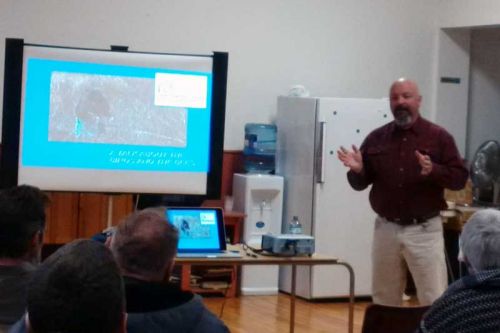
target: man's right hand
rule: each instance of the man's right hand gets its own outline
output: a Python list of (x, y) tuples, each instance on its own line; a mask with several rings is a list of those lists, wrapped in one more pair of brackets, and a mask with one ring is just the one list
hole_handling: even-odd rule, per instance
[(348, 150), (342, 146), (340, 148), (337, 152), (337, 155), (339, 159), (346, 167), (350, 168), (353, 172), (360, 173), (363, 169), (363, 164), (362, 155), (358, 148), (354, 145), (352, 145), (352, 151)]

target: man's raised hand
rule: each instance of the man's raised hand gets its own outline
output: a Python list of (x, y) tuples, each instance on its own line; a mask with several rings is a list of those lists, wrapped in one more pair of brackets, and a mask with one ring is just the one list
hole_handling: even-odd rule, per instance
[(359, 149), (354, 145), (352, 145), (352, 151), (348, 150), (342, 146), (340, 148), (337, 152), (338, 159), (347, 167), (353, 171), (357, 173), (361, 172), (363, 168), (363, 164), (362, 155)]

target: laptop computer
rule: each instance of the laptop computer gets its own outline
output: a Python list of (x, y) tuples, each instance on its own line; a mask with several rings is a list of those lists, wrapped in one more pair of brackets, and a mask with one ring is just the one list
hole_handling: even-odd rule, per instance
[(176, 226), (179, 232), (179, 240), (177, 257), (208, 258), (233, 257), (241, 257), (240, 252), (234, 252), (226, 250), (226, 239), (224, 222), (222, 209), (218, 208), (198, 207), (174, 207), (166, 209), (166, 214), (167, 220), (175, 226)]

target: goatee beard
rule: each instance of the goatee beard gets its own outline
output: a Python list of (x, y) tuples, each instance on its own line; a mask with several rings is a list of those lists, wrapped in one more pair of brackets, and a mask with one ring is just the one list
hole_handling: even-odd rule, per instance
[(403, 107), (399, 107), (394, 110), (394, 120), (395, 124), (399, 127), (404, 127), (410, 125), (412, 121), (411, 112), (410, 114), (409, 110)]

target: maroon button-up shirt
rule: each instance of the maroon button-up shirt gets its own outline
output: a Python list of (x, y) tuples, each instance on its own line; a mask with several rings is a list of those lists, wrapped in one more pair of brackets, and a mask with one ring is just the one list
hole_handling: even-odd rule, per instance
[[(451, 135), (443, 128), (419, 117), (410, 129), (401, 129), (391, 122), (375, 130), (369, 134), (360, 147), (363, 158), (363, 171), (359, 174), (352, 171), (348, 171), (348, 181), (355, 190), (362, 190), (371, 184), (370, 201), (372, 207), (376, 213), (390, 220), (428, 217), (447, 207), (443, 196), (445, 188), (456, 190), (462, 189), (466, 183), (468, 172), (458, 151)], [(430, 157), (433, 164), (432, 172), (426, 176), (421, 175), (421, 168), (415, 155), (415, 150)]]

